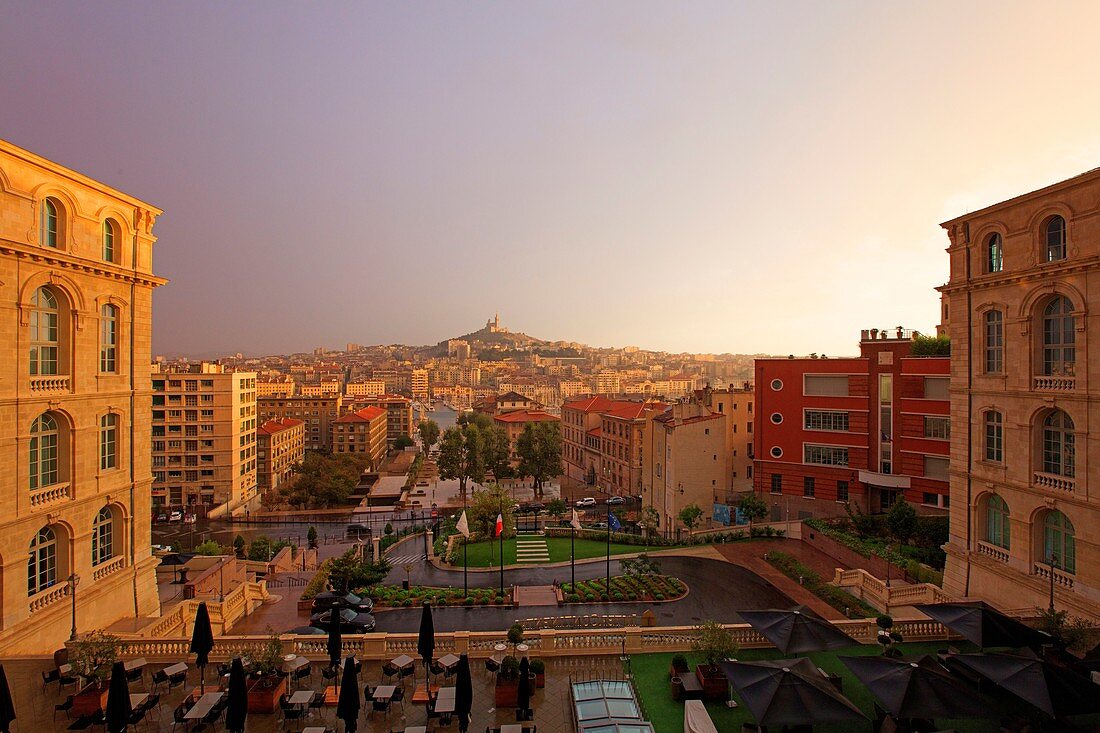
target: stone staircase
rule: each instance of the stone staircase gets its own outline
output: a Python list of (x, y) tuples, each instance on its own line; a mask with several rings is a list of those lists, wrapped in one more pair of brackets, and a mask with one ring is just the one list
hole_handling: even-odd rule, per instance
[(546, 543), (544, 536), (538, 535), (525, 536), (521, 535), (516, 537), (516, 551), (517, 563), (548, 563), (550, 560)]

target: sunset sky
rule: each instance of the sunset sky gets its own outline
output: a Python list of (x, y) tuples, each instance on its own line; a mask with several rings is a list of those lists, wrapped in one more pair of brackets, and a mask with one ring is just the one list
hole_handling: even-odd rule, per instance
[(948, 267), (941, 221), (1100, 165), (1100, 3), (628, 2), (252, 2), (7, 2), (0, 16), (0, 137), (162, 207), (154, 269), (172, 282), (156, 293), (154, 351), (197, 355), (292, 352), (347, 343), (431, 343), (475, 329), (499, 310), (503, 325), (542, 338), (677, 351), (853, 354), (860, 328), (904, 326), (931, 332), (938, 319), (938, 294)]

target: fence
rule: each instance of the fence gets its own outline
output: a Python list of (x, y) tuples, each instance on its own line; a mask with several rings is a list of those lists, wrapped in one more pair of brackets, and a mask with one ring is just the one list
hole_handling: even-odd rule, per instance
[[(239, 620), (250, 613), (268, 597), (267, 588), (265, 581), (241, 583), (220, 601), (205, 600), (212, 627), (215, 633), (225, 633)], [(201, 600), (183, 600), (162, 614), (161, 618), (141, 631), (139, 636), (149, 638), (150, 641), (171, 643), (173, 637), (185, 638), (189, 634)]]

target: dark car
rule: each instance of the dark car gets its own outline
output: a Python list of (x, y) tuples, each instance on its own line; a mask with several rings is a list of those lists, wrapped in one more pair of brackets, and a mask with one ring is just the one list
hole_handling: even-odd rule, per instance
[(544, 505), (539, 502), (527, 502), (520, 504), (515, 504), (514, 511), (518, 514), (531, 514), (540, 512), (544, 510)]
[(301, 626), (290, 630), (285, 633), (299, 635), (323, 635), (327, 634), (327, 630), (313, 626)]
[(324, 591), (316, 595), (312, 604), (312, 613), (328, 610), (338, 601), (342, 609), (350, 609), (359, 613), (370, 613), (373, 609), (373, 601), (368, 597), (361, 597), (353, 593), (340, 594), (330, 591)]
[(346, 531), (346, 536), (349, 538), (358, 538), (364, 536), (369, 536), (372, 534), (370, 529), (367, 525), (359, 524), (348, 524)]
[[(375, 629), (375, 618), (370, 613), (359, 613), (349, 608), (344, 608), (339, 611), (340, 625), (340, 631), (344, 633), (369, 633)], [(328, 631), (331, 625), (331, 610), (314, 613), (310, 618), (310, 625)]]

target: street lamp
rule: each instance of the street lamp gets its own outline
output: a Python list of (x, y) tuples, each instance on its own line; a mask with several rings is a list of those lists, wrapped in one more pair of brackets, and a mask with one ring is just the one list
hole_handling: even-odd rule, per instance
[(76, 588), (80, 580), (79, 574), (73, 573), (66, 579), (68, 580), (72, 602), (72, 619), (70, 640), (76, 640)]

